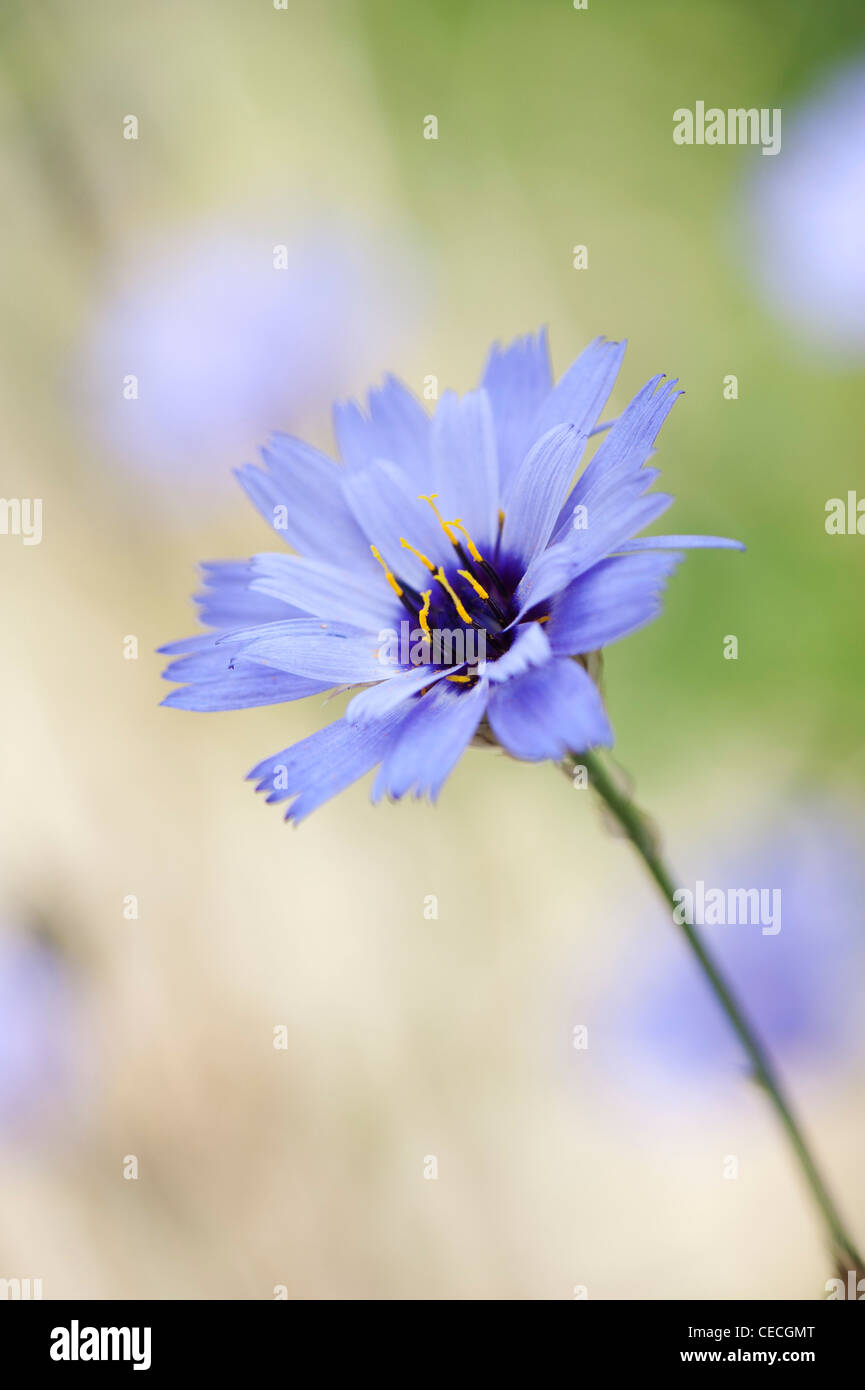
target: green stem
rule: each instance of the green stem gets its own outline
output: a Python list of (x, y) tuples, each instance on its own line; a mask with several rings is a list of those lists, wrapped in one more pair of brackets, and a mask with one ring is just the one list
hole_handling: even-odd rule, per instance
[[(829, 1233), (837, 1260), (848, 1259), (849, 1266), (861, 1271), (863, 1263), (816, 1165), (814, 1158), (787, 1101), (771, 1060), (745, 1016), (739, 1003), (711, 955), (692, 926), (678, 920), (674, 918), (752, 1064), (755, 1078), (763, 1087), (788, 1138), (805, 1179)], [(645, 816), (629, 797), (619, 789), (602, 761), (596, 754), (585, 753), (562, 764), (568, 777), (576, 764), (585, 765), (589, 781), (639, 853), (666, 902), (675, 910), (675, 888), (670, 874), (659, 853), (651, 827)]]

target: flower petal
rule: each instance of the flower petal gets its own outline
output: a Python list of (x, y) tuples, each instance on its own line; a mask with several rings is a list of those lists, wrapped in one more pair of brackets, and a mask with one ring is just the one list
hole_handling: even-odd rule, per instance
[(227, 671), (218, 679), (200, 681), (177, 688), (162, 700), (162, 705), (201, 712), (212, 712), (276, 704), (295, 700), (328, 690), (333, 683), (314, 681), (274, 671), (260, 665), (256, 667), (239, 661), (233, 670)]
[(349, 468), (363, 467), (381, 458), (394, 463), (412, 483), (414, 490), (422, 490), (428, 483), (430, 475), (430, 418), (411, 392), (394, 376), (388, 376), (382, 388), (370, 391), (368, 396), (369, 416), (365, 416), (358, 405), (350, 401), (334, 408), (334, 427), (341, 458)]
[[(168, 664), (161, 674), (163, 679), (176, 682), (215, 680), (225, 677), (235, 665), (236, 659), (226, 648), (215, 646), (215, 635), (209, 634), (211, 641), (209, 649), (190, 652), (177, 658)], [(246, 673), (254, 672), (260, 668), (246, 664)]]
[(530, 335), (516, 339), (504, 349), (497, 344), (491, 348), (481, 382), (490, 399), (495, 427), (501, 495), (505, 494), (512, 475), (537, 436), (533, 431), (533, 425), (542, 404), (553, 387), (546, 330), (542, 329), (536, 336)]
[(586, 435), (577, 431), (573, 425), (564, 424), (553, 427), (533, 446), (516, 471), (507, 506), (501, 541), (501, 549), (506, 555), (518, 558), (523, 565), (528, 565), (545, 547), (571, 485), (586, 443)]
[(495, 661), (487, 664), (486, 671), (491, 684), (499, 684), (522, 674), (533, 667), (540, 666), (550, 660), (553, 655), (549, 641), (543, 627), (536, 622), (519, 625), (516, 629), (513, 643), (506, 653)]
[(285, 818), (297, 822), (362, 776), (379, 762), (408, 714), (404, 709), (375, 724), (364, 728), (339, 720), (262, 762), (247, 775), (258, 782), (256, 791), (268, 791), (267, 801), (273, 803), (296, 797)]
[(220, 637), (219, 643), (238, 656), (331, 685), (378, 682), (388, 670), (381, 653), (377, 636), (348, 625), (309, 619), (295, 619), (254, 629), (246, 629)]
[(552, 651), (557, 655), (569, 655), (594, 651), (624, 636), (651, 621), (661, 610), (660, 596), (667, 578), (684, 557), (679, 553), (623, 556), (603, 561), (575, 580), (553, 602), (550, 622), (546, 631)]
[(163, 645), (156, 649), (159, 654), (169, 654), (190, 653), (213, 649), (218, 641), (220, 634), (216, 632), (197, 633), (185, 639), (180, 639)]
[(237, 470), (236, 475), (256, 507), (281, 538), (300, 553), (329, 561), (336, 554), (369, 567), (372, 562), (364, 536), (351, 513), (342, 491), (343, 468), (324, 454), (299, 440), (283, 434), (274, 434), (267, 448), (261, 450), (264, 469), (248, 464)]
[[(608, 434), (587, 466), (566, 503), (555, 532), (556, 538), (570, 527), (574, 507), (579, 504), (591, 511), (599, 498), (605, 496), (617, 483), (632, 480), (652, 455), (658, 432), (676, 400), (684, 393), (675, 389), (676, 383), (670, 382), (657, 389), (662, 376), (654, 376), (636, 395), (619, 418), (613, 423)], [(647, 489), (652, 477), (645, 473)]]
[(251, 563), (253, 577), (252, 588), (255, 592), (280, 599), (305, 613), (370, 630), (393, 626), (405, 614), (394, 593), (387, 584), (379, 567), (372, 573), (345, 570), (334, 564), (285, 554), (262, 554), (254, 557)]
[(728, 549), (745, 551), (747, 547), (741, 542), (734, 539), (704, 535), (668, 535), (632, 539), (618, 547), (620, 554), (646, 550), (692, 549), (703, 548)]
[(431, 666), (419, 666), (410, 670), (397, 672), (390, 678), (376, 685), (367, 687), (352, 699), (346, 709), (345, 718), (351, 723), (365, 725), (380, 719), (385, 716), (426, 687), (433, 685), (449, 674), (457, 672), (460, 668), (454, 667), (446, 668)]
[(588, 435), (594, 427), (611, 392), (626, 349), (626, 342), (614, 342), (598, 337), (584, 350), (565, 373), (540, 407), (533, 426), (533, 436), (536, 440), (554, 426), (565, 423), (573, 424), (579, 432)]
[(491, 546), (498, 534), (498, 513), (499, 485), (495, 435), (489, 399), (484, 389), (459, 397), (449, 390), (442, 395), (432, 423), (432, 457), (434, 489), (439, 495), (439, 506), (445, 519), (461, 518), (481, 552)]
[(348, 471), (343, 485), (347, 500), (369, 543), (375, 545), (391, 570), (416, 588), (428, 587), (429, 572), (415, 556), (399, 543), (404, 538), (428, 556), (432, 563), (451, 562), (453, 553), (451, 545), (428, 504), (421, 501), (401, 470), (392, 462), (379, 460), (364, 467)]
[(561, 759), (567, 752), (579, 752), (595, 746), (612, 744), (613, 736), (598, 689), (581, 665), (567, 658), (556, 659), (494, 689), (489, 702), (488, 717), (494, 734), (503, 747), (515, 757), (526, 760)]
[(481, 680), (468, 690), (442, 680), (434, 690), (415, 703), (394, 744), (389, 748), (373, 787), (372, 800), (377, 801), (386, 794), (393, 799), (398, 799), (413, 789), (416, 797), (427, 795), (435, 801), (443, 784), (472, 738), (484, 713), (488, 697), (487, 681)]
[(639, 480), (617, 490), (603, 503), (594, 507), (589, 519), (589, 529), (571, 532), (534, 559), (517, 588), (518, 618), (537, 605), (568, 586), (575, 578), (621, 547), (630, 536), (647, 526), (669, 507), (673, 500), (668, 494), (637, 495), (644, 484)]

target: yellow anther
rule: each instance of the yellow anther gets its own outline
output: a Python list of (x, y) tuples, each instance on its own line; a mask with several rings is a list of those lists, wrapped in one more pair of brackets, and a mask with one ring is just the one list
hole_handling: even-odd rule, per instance
[(411, 545), (405, 538), (401, 538), (400, 545), (408, 550), (415, 555), (418, 560), (433, 574), (435, 573), (435, 565), (430, 561), (428, 557)]
[(459, 570), (458, 574), (468, 582), (482, 600), (489, 600), (489, 594), (468, 570)]
[(534, 620), (540, 624), (543, 624), (550, 621), (551, 614), (549, 614)]
[(463, 535), (466, 541), (468, 549), (472, 558), (477, 562), (482, 563), (483, 558), (468, 532), (464, 524), (460, 518), (456, 518), (449, 524), (457, 528)]
[(458, 614), (463, 621), (467, 623), (474, 622), (449, 582), (442, 568), (440, 567), (436, 572), (435, 577), (447, 591), (451, 598)]
[(385, 571), (385, 575), (387, 580), (397, 597), (402, 597), (404, 591), (388, 567), (378, 550), (374, 545), (370, 545), (370, 549), (375, 559), (381, 564)]
[(424, 601), (418, 616), (420, 625), (423, 631), (430, 636), (430, 630), (428, 622), (428, 616), (432, 590), (429, 590), (423, 591), (421, 595)]
[(432, 508), (436, 517), (452, 544), (456, 546), (459, 542), (452, 529), (452, 524), (444, 520), (435, 504), (438, 494), (433, 494), (429, 495), (419, 495), (419, 500), (426, 500)]
[(463, 683), (467, 683), (471, 681), (472, 677), (465, 675), (458, 674), (456, 675), (448, 675), (446, 679), (453, 682)]
[(502, 530), (505, 520), (505, 514), (504, 510), (500, 509), (498, 511), (498, 519), (499, 529)]

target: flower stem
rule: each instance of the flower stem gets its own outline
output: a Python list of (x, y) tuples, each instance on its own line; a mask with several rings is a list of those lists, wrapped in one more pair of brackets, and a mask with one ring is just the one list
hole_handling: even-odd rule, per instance
[[(754, 1077), (764, 1089), (786, 1134), (828, 1232), (839, 1267), (862, 1269), (863, 1263), (816, 1165), (810, 1149), (792, 1112), (769, 1056), (753, 1029), (725, 978), (693, 927), (674, 918), (752, 1064)], [(652, 827), (644, 814), (617, 785), (601, 758), (594, 753), (586, 753), (561, 764), (568, 777), (576, 765), (585, 766), (590, 783), (641, 857), (665, 900), (672, 909), (676, 907), (674, 882), (660, 854)]]

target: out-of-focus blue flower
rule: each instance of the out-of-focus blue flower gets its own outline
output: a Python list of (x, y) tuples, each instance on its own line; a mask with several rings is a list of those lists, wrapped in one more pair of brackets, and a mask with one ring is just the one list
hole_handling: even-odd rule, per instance
[(216, 224), (135, 249), (109, 273), (106, 295), (97, 307), (85, 353), (86, 408), (118, 463), (172, 486), (195, 483), (203, 500), (221, 487), (229, 467), (275, 425), (297, 429), (326, 415), (335, 389), (346, 389), (358, 371), (369, 369), (376, 349), (398, 312), (410, 316), (410, 299), (396, 256), (387, 265), (357, 235), (350, 240), (325, 229), (302, 241), (271, 244)]
[[(706, 885), (773, 888), (780, 892), (780, 931), (768, 935), (754, 922), (697, 927), (774, 1058), (794, 1064), (799, 1074), (858, 1061), (865, 1051), (861, 1004), (865, 967), (865, 937), (862, 913), (865, 878), (861, 857), (861, 837), (839, 811), (812, 808), (806, 813), (782, 815), (772, 832), (748, 847), (740, 845), (698, 871)], [(644, 917), (644, 944), (622, 970), (627, 985), (616, 984), (599, 1013), (596, 1032), (604, 1034), (595, 1051), (615, 1054), (617, 1070), (635, 1089), (649, 1094), (652, 1080), (688, 1086), (739, 1080), (747, 1061), (704, 978), (682, 946), (680, 930), (662, 910), (647, 902), (639, 914)]]
[(67, 1098), (75, 1082), (77, 1013), (73, 982), (61, 957), (46, 943), (30, 933), (1, 927), (0, 932), (0, 1140), (49, 1129), (59, 1104)]
[[(166, 668), (166, 678), (187, 683), (164, 702), (184, 709), (215, 710), (288, 701), (335, 687), (362, 686), (342, 719), (262, 763), (250, 774), (272, 802), (294, 799), (286, 818), (298, 820), (379, 764), (372, 797), (436, 794), (478, 730), (518, 759), (545, 760), (613, 741), (599, 692), (586, 668), (588, 655), (652, 620), (660, 610), (660, 591), (687, 546), (738, 547), (738, 542), (696, 536), (634, 537), (666, 510), (673, 498), (648, 491), (659, 473), (645, 466), (660, 428), (680, 392), (656, 375), (635, 396), (572, 487), (586, 444), (611, 391), (625, 345), (597, 338), (554, 387), (544, 333), (492, 349), (479, 388), (463, 397), (445, 392), (432, 419), (396, 378), (370, 394), (366, 415), (353, 402), (336, 408), (335, 425), (343, 466), (295, 439), (278, 435), (262, 453), (264, 468), (246, 466), (238, 475), (256, 507), (301, 556), (265, 553), (246, 563), (217, 563), (206, 566), (201, 619), (217, 631), (162, 648), (181, 657)], [(448, 633), (476, 651), (483, 637), (484, 661), (463, 659), (434, 641)], [(416, 641), (382, 644), (382, 635), (404, 631)]]
[(779, 158), (758, 161), (749, 186), (747, 244), (754, 246), (758, 281), (778, 316), (813, 340), (849, 354), (865, 354), (865, 60), (836, 71), (806, 104), (784, 119), (783, 150)]

